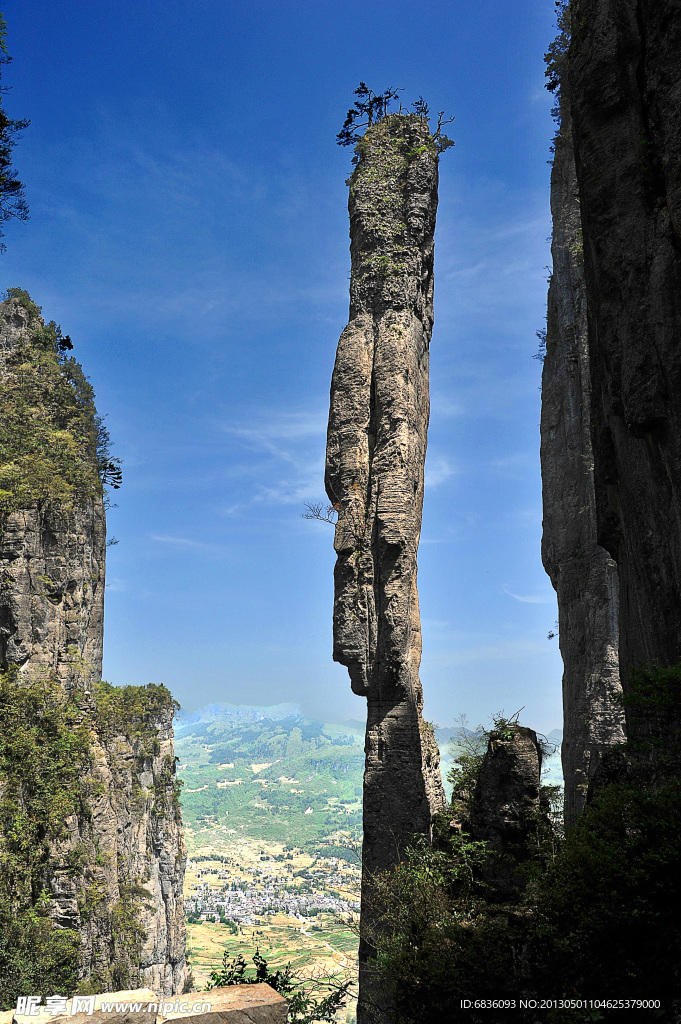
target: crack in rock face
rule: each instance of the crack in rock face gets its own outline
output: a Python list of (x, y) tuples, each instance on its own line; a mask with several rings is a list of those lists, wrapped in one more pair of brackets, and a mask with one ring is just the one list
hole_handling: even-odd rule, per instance
[(414, 833), (429, 834), (433, 815), (445, 805), (433, 728), (422, 720), (423, 695), (419, 675), (421, 636), (417, 586), (417, 550), (420, 536), (429, 409), (429, 348), (433, 319), (433, 238), (437, 205), (438, 155), (426, 121), (418, 116), (394, 114), (370, 127), (358, 145), (359, 159), (350, 181), (349, 204), (352, 264), (349, 323), (340, 337), (332, 379), (325, 482), (328, 496), (338, 513), (335, 535), (336, 564), (334, 576), (333, 659), (347, 666), (353, 692), (367, 698), (362, 910), (358, 1020), (369, 1019), (369, 1002), (380, 1002), (380, 995), (372, 991), (366, 963), (372, 951), (370, 935), (375, 922), (367, 883), (373, 873), (394, 866)]

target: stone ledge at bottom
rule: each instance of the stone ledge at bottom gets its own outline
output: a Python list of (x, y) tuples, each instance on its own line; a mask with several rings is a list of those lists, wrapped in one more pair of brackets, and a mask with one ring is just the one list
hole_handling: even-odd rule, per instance
[(158, 1024), (170, 1021), (180, 1024), (286, 1024), (288, 1015), (288, 1005), (285, 999), (266, 983), (249, 984), (212, 989), (205, 993), (190, 993), (187, 1002), (211, 1004), (210, 1010), (180, 1012), (171, 1012), (161, 1017)]
[[(44, 1009), (37, 1015), (18, 1014), (12, 1010), (0, 1012), (0, 1024), (164, 1024), (168, 1022), (175, 1024), (287, 1024), (287, 1002), (266, 983), (217, 988), (206, 992), (193, 992), (181, 996), (158, 998), (149, 988), (96, 995), (93, 1013), (82, 1012), (58, 1016), (47, 1014)], [(118, 1009), (106, 1012), (101, 1009), (102, 1002), (120, 1004)], [(175, 1009), (179, 1005), (188, 1009)]]

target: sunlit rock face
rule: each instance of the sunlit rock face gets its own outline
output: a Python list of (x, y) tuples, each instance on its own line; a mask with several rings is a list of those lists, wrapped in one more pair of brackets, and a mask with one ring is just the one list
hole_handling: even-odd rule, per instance
[[(81, 936), (82, 977), (104, 990), (130, 983), (145, 984), (166, 995), (182, 992), (186, 980), (183, 890), (186, 850), (174, 783), (175, 761), (172, 721), (175, 707), (167, 691), (140, 689), (139, 707), (125, 720), (104, 723), (97, 709), (94, 693), (102, 672), (106, 529), (104, 501), (100, 486), (91, 496), (66, 503), (48, 499), (0, 513), (0, 669), (18, 665), (18, 687), (44, 678), (57, 682), (70, 696), (89, 735), (91, 766), (82, 781), (81, 812), (67, 817), (65, 837), (53, 843), (48, 885), (52, 898), (51, 914), (58, 926), (75, 929)], [(13, 354), (43, 321), (14, 298), (0, 304), (0, 381), (18, 372)]]
[[(670, 666), (681, 662), (681, 222), (681, 7), (678, 0), (578, 0), (574, 7), (572, 41), (569, 53), (569, 86), (584, 249), (592, 394), (591, 409), (598, 539), (616, 561), (619, 569), (619, 643), (621, 684), (627, 693), (633, 670), (642, 663)], [(628, 710), (628, 732), (646, 727)]]
[(561, 752), (565, 790), (565, 821), (572, 822), (584, 806), (589, 783), (605, 750), (624, 740), (624, 714), (614, 697), (620, 690), (618, 659), (618, 567), (597, 539), (591, 432), (591, 397), (582, 232), (573, 153), (571, 117), (564, 83), (551, 179), (552, 239), (553, 270), (548, 293), (546, 348), (542, 378), (541, 457), (543, 505), (542, 559), (557, 594), (560, 648), (564, 664), (563, 685), (564, 726)]
[(417, 551), (420, 536), (429, 407), (429, 348), (433, 319), (433, 239), (437, 203), (438, 157), (425, 120), (414, 115), (389, 115), (368, 130), (359, 146), (359, 161), (350, 181), (349, 203), (352, 265), (349, 323), (340, 337), (332, 380), (326, 468), (326, 494), (339, 513), (335, 532), (334, 659), (348, 668), (353, 692), (368, 699), (365, 754), (363, 878), (359, 1021), (371, 1019), (372, 1005), (382, 1001), (373, 989), (366, 966), (375, 919), (369, 894), (370, 875), (397, 863), (408, 840), (416, 833), (429, 834), (434, 813), (444, 805), (438, 753), (431, 727), (422, 718), (423, 695), (419, 675), (421, 636), (417, 588)]

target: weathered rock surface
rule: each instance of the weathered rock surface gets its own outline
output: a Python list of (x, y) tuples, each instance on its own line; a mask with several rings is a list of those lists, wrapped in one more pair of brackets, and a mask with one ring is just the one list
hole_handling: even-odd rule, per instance
[(100, 497), (67, 511), (49, 508), (39, 512), (36, 508), (14, 511), (6, 519), (0, 545), (0, 557), (3, 572), (0, 590), (0, 663), (21, 665), (26, 671), (52, 671), (67, 688), (90, 677), (101, 678), (103, 639), (103, 619), (106, 528), (103, 501)]
[(557, 593), (560, 648), (564, 664), (563, 685), (564, 732), (561, 751), (565, 791), (565, 821), (572, 822), (584, 806), (589, 782), (604, 751), (624, 740), (624, 713), (612, 695), (620, 690), (618, 662), (618, 593), (617, 566), (597, 540), (591, 433), (591, 390), (587, 329), (587, 309), (580, 210), (572, 146), (572, 129), (565, 83), (560, 107), (561, 125), (555, 140), (555, 154), (551, 176), (552, 242), (553, 269), (548, 296), (546, 347), (542, 378), (541, 455), (543, 506), (542, 560)]
[(176, 1021), (180, 1024), (286, 1024), (288, 1017), (288, 1005), (285, 999), (267, 984), (260, 983), (217, 988), (201, 994), (196, 993), (191, 996), (191, 1001), (195, 1006), (201, 999), (212, 1008), (202, 1012), (170, 1013), (162, 1019)]
[[(626, 693), (633, 669), (641, 662), (669, 666), (681, 663), (681, 313), (681, 8), (680, 0), (580, 0), (575, 4), (569, 62), (570, 96), (584, 244), (592, 390), (592, 425), (598, 540), (618, 563), (620, 596), (619, 631), (621, 680)], [(636, 716), (627, 711), (628, 734), (636, 733)]]
[[(95, 979), (105, 989), (125, 981), (147, 986), (163, 996), (182, 992), (186, 978), (183, 888), (186, 853), (181, 816), (174, 787), (175, 763), (172, 723), (174, 708), (171, 702), (158, 703), (151, 724), (135, 717), (109, 731), (95, 725), (89, 734), (95, 763), (88, 779), (90, 792), (86, 815), (73, 815), (67, 820), (68, 838), (54, 845), (56, 867), (50, 881), (54, 919), (61, 927), (77, 929), (82, 938), (83, 977)], [(129, 968), (125, 967), (115, 936), (133, 916), (141, 931)], [(68, 854), (77, 849), (85, 862), (83, 873), (74, 873)], [(85, 712), (88, 718), (97, 719), (92, 705)], [(127, 942), (136, 934), (128, 928)]]
[(506, 900), (515, 898), (524, 886), (517, 869), (529, 856), (528, 843), (536, 833), (544, 810), (540, 802), (540, 786), (542, 754), (535, 732), (527, 727), (514, 726), (505, 731), (494, 731), (489, 734), (488, 745), (477, 780), (469, 828), (472, 840), (486, 842), (491, 855), (484, 871), (484, 880), (491, 888), (494, 898)]
[(367, 698), (368, 709), (365, 753), (363, 878), (359, 1021), (369, 1019), (370, 983), (366, 968), (374, 919), (367, 884), (372, 874), (395, 864), (411, 835), (430, 832), (433, 814), (445, 804), (432, 729), (422, 720), (422, 691), (419, 675), (421, 640), (417, 585), (417, 550), (420, 535), (429, 404), (429, 348), (433, 319), (433, 239), (437, 203), (438, 157), (425, 120), (414, 116), (390, 115), (368, 129), (359, 147), (359, 162), (351, 178), (349, 202), (352, 268), (349, 323), (340, 338), (332, 380), (325, 483), (329, 499), (339, 512), (335, 535), (334, 659), (348, 668), (353, 691)]
[[(127, 984), (144, 984), (167, 996), (182, 991), (185, 981), (185, 922), (182, 894), (186, 851), (175, 787), (175, 762), (172, 722), (175, 704), (163, 688), (139, 688), (141, 705), (125, 721), (103, 722), (92, 692), (101, 680), (106, 531), (104, 503), (100, 492), (66, 506), (51, 500), (0, 514), (0, 668), (19, 665), (21, 682), (49, 676), (71, 695), (89, 732), (93, 766), (83, 784), (83, 814), (74, 814), (66, 820), (68, 836), (53, 844), (51, 877), (52, 915), (58, 926), (76, 929), (81, 934), (82, 975), (105, 989)], [(0, 375), (13, 348), (40, 323), (16, 298), (0, 304)], [(136, 950), (137, 960), (126, 967), (121, 939)]]
[(47, 1007), (43, 1005), (31, 1014), (9, 1010), (0, 1014), (0, 1024), (123, 1024), (163, 1024), (167, 1021), (176, 1021), (180, 1024), (254, 1024), (286, 1024), (288, 1017), (288, 1006), (285, 999), (266, 983), (231, 986), (193, 993), (182, 999), (167, 1000), (159, 999), (158, 993), (148, 988), (110, 992), (91, 997), (77, 997), (67, 1000), (64, 1015), (47, 1012)]

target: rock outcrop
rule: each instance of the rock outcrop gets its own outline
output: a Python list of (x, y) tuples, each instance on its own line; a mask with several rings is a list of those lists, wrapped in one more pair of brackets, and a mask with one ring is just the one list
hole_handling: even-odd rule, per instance
[[(24, 293), (0, 304), (0, 384), (3, 424), (0, 439), (0, 669), (10, 671), (11, 686), (36, 693), (74, 726), (87, 744), (76, 795), (59, 831), (46, 833), (51, 846), (41, 879), (51, 896), (50, 915), (58, 928), (73, 929), (80, 935), (80, 978), (96, 991), (142, 983), (167, 996), (182, 991), (185, 983), (185, 925), (182, 892), (186, 854), (176, 784), (172, 721), (176, 705), (165, 687), (111, 687), (101, 682), (106, 533), (104, 502), (96, 449), (97, 422), (91, 391), (78, 365), (60, 355), (61, 334), (54, 325), (45, 326), (38, 309)], [(29, 797), (9, 760), (0, 771), (0, 794), (16, 791), (18, 814)], [(4, 822), (13, 808), (3, 807)], [(8, 838), (0, 835), (0, 853)]]
[(565, 791), (565, 821), (573, 822), (584, 806), (589, 783), (604, 751), (624, 740), (624, 713), (612, 696), (620, 690), (618, 663), (618, 585), (616, 564), (597, 540), (591, 433), (591, 391), (587, 329), (587, 309), (580, 210), (572, 146), (572, 128), (565, 82), (559, 103), (560, 121), (551, 176), (552, 244), (553, 269), (548, 296), (546, 347), (542, 378), (541, 455), (543, 506), (542, 560), (557, 593), (560, 649), (564, 664), (563, 685), (564, 732), (561, 751)]
[[(633, 672), (639, 664), (673, 666), (681, 663), (681, 299), (681, 2), (674, 0), (573, 0), (573, 22), (568, 73), (584, 249), (592, 394), (591, 409), (598, 539), (617, 563), (619, 572), (619, 634), (620, 672), (625, 696), (629, 691)], [(635, 735), (642, 722), (628, 709), (627, 734)]]
[(349, 323), (340, 338), (332, 380), (325, 483), (329, 500), (337, 512), (333, 659), (348, 667), (353, 692), (367, 698), (362, 910), (358, 1021), (368, 1020), (380, 996), (372, 990), (366, 962), (372, 951), (371, 936), (376, 923), (369, 894), (370, 876), (397, 863), (414, 833), (429, 834), (434, 813), (445, 804), (432, 728), (422, 720), (422, 691), (419, 675), (421, 637), (417, 589), (417, 550), (420, 535), (429, 408), (429, 348), (433, 319), (433, 240), (437, 202), (438, 154), (426, 120), (415, 115), (388, 115), (368, 129), (358, 146), (359, 161), (349, 183), (352, 268)]
[(542, 752), (535, 732), (527, 727), (513, 725), (506, 729), (492, 731), (489, 735), (487, 748), (477, 780), (470, 817), (469, 832), (473, 840), (486, 842), (489, 855), (483, 871), (483, 879), (489, 887), (488, 899), (513, 900), (519, 895), (525, 884), (519, 868), (531, 855), (530, 842), (536, 835), (545, 812), (540, 800)]

